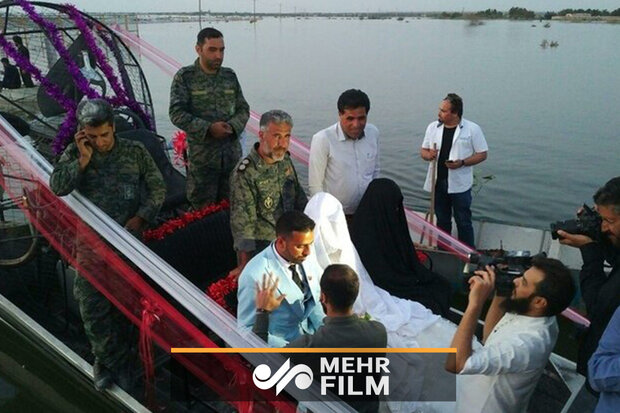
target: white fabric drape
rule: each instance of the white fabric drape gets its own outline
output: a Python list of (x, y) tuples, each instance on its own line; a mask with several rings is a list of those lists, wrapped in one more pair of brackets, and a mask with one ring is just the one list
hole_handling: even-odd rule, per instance
[[(388, 333), (388, 346), (400, 348), (435, 347), (448, 347), (457, 328), (453, 323), (434, 314), (420, 303), (394, 296), (375, 285), (364, 267), (350, 238), (346, 221), (341, 204), (335, 197), (327, 193), (321, 192), (312, 196), (305, 209), (305, 213), (315, 221), (313, 255), (323, 269), (331, 264), (347, 264), (355, 270), (360, 279), (360, 293), (354, 305), (354, 311), (361, 316), (365, 313), (384, 324)], [(403, 363), (398, 354), (392, 354), (396, 359), (391, 361), (390, 366), (398, 366), (397, 371), (393, 371), (392, 379), (403, 384), (396, 389), (402, 394), (392, 395), (395, 400), (420, 400), (437, 389), (432, 387), (439, 377), (449, 374), (435, 366), (430, 369), (422, 356), (417, 360), (409, 358)], [(388, 402), (390, 411), (453, 411), (455, 403), (410, 403)]]

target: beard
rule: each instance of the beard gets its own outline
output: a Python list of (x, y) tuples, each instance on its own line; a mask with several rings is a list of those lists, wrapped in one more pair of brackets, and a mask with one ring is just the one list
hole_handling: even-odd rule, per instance
[(511, 297), (502, 302), (501, 302), (500, 306), (504, 311), (517, 314), (522, 315), (528, 312), (533, 296), (525, 298), (513, 298)]
[(278, 162), (282, 161), (285, 157), (286, 153), (286, 149), (278, 148), (274, 149), (272, 149), (270, 153), (266, 155), (269, 158), (274, 162)]
[(620, 249), (620, 238), (619, 238), (612, 233), (610, 232), (606, 232), (602, 234), (604, 238), (609, 244), (617, 249)]

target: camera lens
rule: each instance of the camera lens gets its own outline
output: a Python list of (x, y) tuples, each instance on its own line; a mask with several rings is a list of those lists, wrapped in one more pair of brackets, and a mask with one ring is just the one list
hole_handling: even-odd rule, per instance
[(468, 254), (468, 262), (472, 264), (479, 264), (480, 260), (480, 255), (475, 253), (472, 253)]

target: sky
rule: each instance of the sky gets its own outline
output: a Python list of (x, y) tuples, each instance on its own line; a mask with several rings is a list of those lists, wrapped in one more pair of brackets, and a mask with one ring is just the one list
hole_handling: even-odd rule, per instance
[[(415, 12), (436, 11), (476, 11), (495, 8), (501, 11), (506, 11), (513, 7), (522, 7), (536, 11), (557, 11), (567, 8), (587, 8), (615, 10), (620, 7), (620, 2), (615, 0), (463, 0), (256, 0), (256, 8), (257, 12), (294, 12), (342, 12), (411, 11)], [(177, 12), (198, 11), (199, 0), (64, 0), (59, 1), (53, 0), (50, 2), (64, 4), (68, 2), (87, 12)], [(253, 0), (201, 0), (203, 11), (252, 11)]]

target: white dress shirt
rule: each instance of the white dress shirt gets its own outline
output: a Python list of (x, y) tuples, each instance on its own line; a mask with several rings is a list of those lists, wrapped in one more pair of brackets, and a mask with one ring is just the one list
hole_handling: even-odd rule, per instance
[(354, 140), (346, 137), (339, 122), (329, 127), (320, 131), (313, 136), (311, 144), (309, 162), (309, 187), (311, 195), (321, 192), (327, 192), (336, 197), (342, 204), (345, 214), (353, 214), (370, 182), (379, 176), (379, 130), (373, 125), (367, 122), (363, 137)]
[(457, 412), (462, 413), (498, 412), (507, 413), (525, 412), (532, 394), (554, 347), (558, 334), (558, 326), (555, 317), (532, 317), (507, 312), (497, 324), (487, 339), (483, 347), (473, 352), (457, 379)]
[[(463, 160), (474, 154), (488, 151), (488, 146), (481, 128), (475, 123), (462, 118), (454, 133), (452, 145), (448, 159), (451, 160)], [(452, 194), (465, 192), (471, 188), (473, 184), (473, 166), (465, 166), (455, 169), (448, 169), (448, 193)], [(437, 150), (441, 151), (444, 124), (434, 121), (427, 127), (422, 147), (426, 149), (432, 149), (434, 144), (436, 144)], [(429, 162), (428, 170), (424, 187), (425, 190), (430, 192), (432, 185), (432, 162)]]

